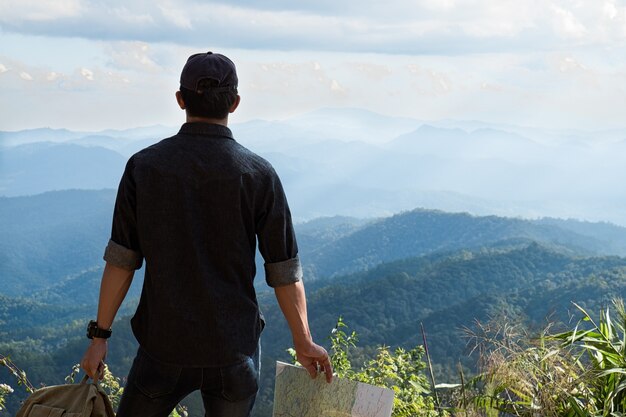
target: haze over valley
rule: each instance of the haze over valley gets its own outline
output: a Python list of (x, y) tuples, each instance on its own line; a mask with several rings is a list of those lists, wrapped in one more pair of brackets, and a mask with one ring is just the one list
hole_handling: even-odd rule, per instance
[[(610, 222), (626, 226), (626, 194), (621, 191), (622, 180), (626, 175), (626, 130), (587, 131), (539, 129), (477, 122), (448, 120), (433, 122), (385, 116), (360, 109), (328, 108), (286, 119), (270, 121), (257, 120), (231, 125), (237, 140), (272, 162), (282, 179), (288, 194), (295, 220), (303, 221), (322, 216), (344, 215), (368, 218), (387, 215), (419, 207), (484, 215), (489, 214), (535, 218), (544, 216)], [(31, 195), (53, 190), (116, 188), (126, 159), (136, 151), (176, 132), (178, 127), (155, 126), (120, 131), (84, 132), (44, 129), (0, 133), (0, 195), (11, 196)]]

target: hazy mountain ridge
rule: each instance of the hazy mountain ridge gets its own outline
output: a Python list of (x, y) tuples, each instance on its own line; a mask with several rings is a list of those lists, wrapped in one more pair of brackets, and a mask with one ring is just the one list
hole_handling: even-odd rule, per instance
[[(446, 252), (464, 248), (471, 249), (496, 245), (511, 239), (524, 239), (538, 242), (574, 253), (615, 254), (626, 255), (621, 245), (626, 243), (626, 234), (618, 235), (617, 231), (613, 237), (620, 242), (615, 244), (600, 239), (602, 234), (598, 233), (594, 236), (581, 234), (552, 225), (535, 223), (526, 220), (505, 218), (493, 216), (479, 217), (463, 213), (446, 213), (429, 210), (419, 209), (374, 221), (348, 235), (315, 249), (309, 256), (309, 262), (314, 265), (317, 276), (322, 277), (343, 274), (372, 267), (380, 263), (441, 251)], [(615, 226), (613, 230), (620, 231), (624, 229)]]
[[(367, 217), (385, 216), (417, 207), (509, 216), (579, 218), (597, 221), (606, 220), (626, 225), (626, 199), (619, 191), (626, 164), (626, 132), (618, 130), (592, 132), (542, 129), (469, 121), (449, 121), (427, 122), (404, 118), (394, 118), (357, 109), (321, 109), (317, 111), (283, 120), (268, 121), (256, 120), (231, 125), (237, 140), (271, 161), (283, 179), (295, 218), (303, 220), (340, 214)], [(55, 189), (78, 188), (115, 188), (121, 174), (119, 169), (105, 169), (94, 154), (89, 164), (78, 165), (74, 156), (69, 161), (61, 155), (50, 155), (46, 170), (35, 161), (23, 160), (18, 171), (2, 169), (17, 143), (51, 141), (91, 148), (91, 153), (107, 149), (127, 158), (136, 151), (176, 132), (178, 127), (155, 126), (121, 131), (85, 132), (44, 129), (16, 132), (0, 132), (0, 142), (4, 144), (0, 151), (0, 195), (22, 195)], [(56, 177), (54, 170), (66, 166), (76, 166), (70, 170), (74, 175)]]
[(0, 197), (0, 278), (3, 284), (2, 293), (12, 295), (31, 293), (57, 283), (66, 277), (74, 275), (101, 264), (104, 248), (110, 236), (112, 210), (115, 197), (115, 190), (90, 191), (78, 190), (51, 192), (29, 197)]
[[(606, 223), (588, 223), (554, 220), (532, 221), (492, 216), (482, 217), (467, 214), (418, 209), (388, 217), (376, 219), (358, 219), (347, 217), (322, 218), (309, 222), (296, 224), (301, 258), (309, 279), (328, 277), (371, 268), (384, 262), (438, 252), (448, 253), (463, 249), (473, 249), (483, 247), (512, 247), (534, 240), (568, 254), (626, 255), (626, 234), (623, 228)], [(48, 193), (29, 197), (0, 197), (0, 276), (6, 285), (0, 293), (16, 295), (43, 291), (102, 265), (102, 255), (109, 237), (115, 190), (92, 191), (74, 190)], [(260, 260), (258, 284), (263, 288), (262, 264)]]
[(126, 158), (117, 152), (99, 146), (82, 146), (75, 144), (67, 143), (38, 142), (18, 146), (2, 150), (3, 160), (0, 169), (0, 195), (9, 196), (32, 195), (38, 194), (48, 191), (55, 191), (67, 189), (95, 189), (112, 188), (116, 180), (118, 183), (126, 163)]

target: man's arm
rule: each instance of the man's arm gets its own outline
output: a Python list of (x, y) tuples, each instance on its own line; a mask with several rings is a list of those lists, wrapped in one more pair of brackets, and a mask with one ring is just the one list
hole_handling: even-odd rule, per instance
[(318, 369), (323, 370), (325, 374), (327, 382), (332, 382), (332, 368), (327, 351), (322, 347), (314, 343), (311, 336), (308, 324), (305, 290), (302, 281), (298, 281), (288, 285), (274, 287), (275, 294), (281, 309), (287, 321), (291, 331), (297, 359), (307, 370), (313, 378), (317, 376)]
[[(97, 319), (98, 327), (105, 329), (110, 329), (119, 308), (125, 297), (132, 282), (134, 274), (134, 270), (129, 270), (119, 267), (107, 262), (103, 273), (100, 290)], [(102, 378), (101, 372), (104, 360), (107, 354), (107, 340), (100, 338), (93, 338), (82, 359), (81, 366), (90, 377), (94, 378), (98, 372)]]

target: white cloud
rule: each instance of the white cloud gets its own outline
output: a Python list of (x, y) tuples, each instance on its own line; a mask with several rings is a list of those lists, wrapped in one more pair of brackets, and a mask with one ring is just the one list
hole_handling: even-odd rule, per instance
[(126, 70), (147, 71), (151, 72), (163, 70), (154, 60), (151, 55), (152, 51), (150, 44), (143, 42), (124, 42), (115, 42), (107, 43), (104, 49), (110, 57), (110, 62), (116, 69)]
[(344, 94), (348, 93), (347, 92), (345, 88), (341, 86), (337, 80), (333, 79), (331, 82), (330, 86), (330, 90), (335, 93)]
[[(463, 2), (456, 0), (392, 0), (382, 3), (371, 0), (341, 2), (341, 6), (325, 0), (320, 3), (275, 1), (265, 2), (250, 0), (236, 3), (202, 2), (192, 0), (126, 1), (118, 0), (99, 2), (93, 0), (25, 1), (5, 0), (2, 7), (12, 6), (20, 12), (0, 13), (0, 22), (5, 32), (13, 32), (110, 40), (153, 42), (172, 42), (177, 44), (229, 48), (284, 50), (323, 50), (332, 51), (425, 54), (429, 53), (448, 54), (526, 50), (535, 48), (552, 49), (582, 45), (600, 45), (626, 39), (626, 5), (613, 0), (581, 0), (574, 2), (567, 0), (475, 0)], [(50, 16), (44, 22), (38, 15)]]
[(123, 23), (134, 25), (142, 25), (140, 26), (150, 25), (156, 23), (152, 15), (148, 13), (136, 13), (124, 6), (116, 7), (111, 10), (112, 14), (119, 19)]
[(420, 3), (425, 7), (429, 9), (440, 11), (449, 11), (454, 8), (456, 4), (456, 0), (424, 0)]
[[(243, 103), (236, 118), (276, 118), (328, 106), (350, 106), (426, 119), (451, 118), (482, 119), (530, 124), (536, 123), (623, 124), (623, 116), (616, 116), (626, 83), (626, 0), (444, 0), (334, 1), (242, 0), (237, 2), (186, 0), (113, 0), (102, 2), (95, 0), (59, 1), (70, 6), (56, 10), (51, 2), (5, 0), (0, 8), (12, 3), (21, 13), (0, 14), (3, 36), (0, 40), (0, 82), (3, 94), (26, 85), (18, 82), (22, 72), (31, 76), (30, 84), (46, 91), (51, 103), (61, 96), (65, 100), (78, 102), (97, 95), (113, 102), (136, 92), (140, 98), (152, 93), (164, 99), (151, 104), (151, 111), (172, 100), (181, 67), (190, 53), (213, 49), (232, 57), (238, 66)], [(115, 120), (130, 120), (121, 105), (108, 109)], [(50, 20), (36, 17), (45, 8), (50, 9)], [(56, 124), (72, 118), (58, 111)]]
[(83, 77), (88, 80), (93, 81), (94, 79), (94, 72), (86, 68), (81, 68), (80, 72)]
[(554, 14), (554, 29), (559, 35), (565, 38), (576, 38), (578, 39), (584, 37), (588, 32), (587, 28), (575, 17), (572, 11), (553, 5), (551, 8)]
[(183, 29), (192, 29), (192, 24), (190, 19), (187, 15), (184, 8), (180, 8), (173, 5), (167, 5), (159, 4), (158, 7), (164, 17), (171, 22), (176, 26)]
[(580, 63), (573, 57), (568, 56), (558, 59), (558, 68), (561, 73), (570, 72), (584, 72), (588, 70), (584, 65)]
[(351, 64), (355, 71), (359, 72), (372, 79), (377, 81), (389, 76), (393, 73), (389, 66), (373, 63), (363, 62)]
[(615, 19), (618, 15), (618, 10), (615, 4), (612, 1), (608, 1), (604, 3), (603, 10), (606, 16), (607, 17), (611, 20)]
[(32, 81), (33, 79), (33, 77), (28, 73), (24, 71), (21, 71), (19, 75), (21, 79), (28, 81)]
[(79, 16), (83, 9), (80, 0), (3, 0), (0, 3), (0, 15), (4, 21), (18, 20), (19, 21), (53, 21), (59, 19)]

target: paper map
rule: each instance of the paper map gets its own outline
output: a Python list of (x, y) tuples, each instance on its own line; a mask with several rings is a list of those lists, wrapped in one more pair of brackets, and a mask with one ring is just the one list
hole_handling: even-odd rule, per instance
[(320, 374), (315, 380), (311, 379), (307, 371), (303, 368), (280, 362), (276, 362), (276, 372), (273, 417), (391, 417), (394, 395), (392, 390), (335, 377), (331, 384), (326, 383), (324, 375)]

